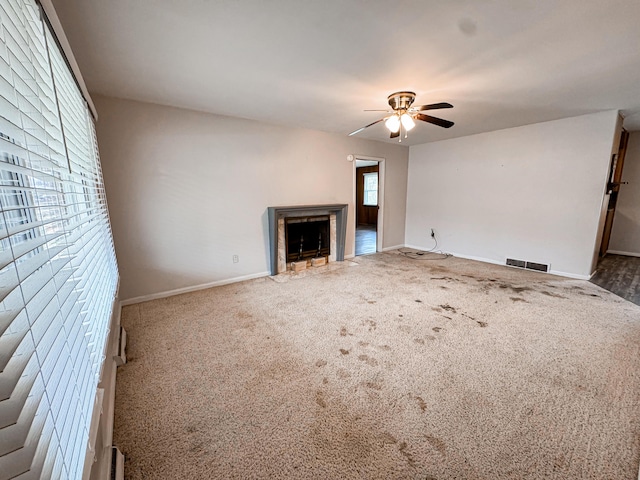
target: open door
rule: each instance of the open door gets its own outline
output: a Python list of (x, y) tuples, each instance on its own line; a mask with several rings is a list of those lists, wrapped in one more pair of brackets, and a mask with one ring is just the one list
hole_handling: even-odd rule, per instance
[(379, 162), (370, 160), (356, 160), (356, 174), (355, 179), (356, 183), (355, 187), (356, 193), (356, 236), (355, 255), (362, 255), (377, 252), (377, 230), (379, 211)]
[(605, 221), (602, 240), (599, 253), (601, 258), (607, 253), (611, 235), (616, 206), (620, 188), (623, 168), (627, 147), (629, 137), (629, 133), (624, 129), (621, 135), (618, 153), (614, 155), (611, 163), (609, 179), (607, 188), (607, 192), (610, 196)]

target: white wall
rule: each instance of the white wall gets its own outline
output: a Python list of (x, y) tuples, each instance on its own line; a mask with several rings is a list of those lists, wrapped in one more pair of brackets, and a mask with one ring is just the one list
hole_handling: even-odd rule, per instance
[[(121, 297), (125, 300), (213, 283), (266, 274), (269, 269), (267, 206), (344, 203), (349, 204), (346, 256), (354, 253), (353, 201), (354, 195), (353, 163), (346, 160), (348, 154), (386, 158), (383, 246), (403, 245), (404, 241), (408, 147), (309, 130), (285, 128), (247, 120), (94, 95), (99, 115), (97, 131), (121, 280)], [(238, 254), (241, 262), (234, 264), (231, 257)]]
[(462, 256), (503, 264), (507, 257), (550, 264), (552, 272), (584, 277), (591, 275), (594, 249), (599, 240), (598, 227), (618, 115), (615, 110), (415, 146), (410, 148), (406, 232), (406, 245), (427, 249), (433, 246), (428, 229), (435, 228), (441, 250)]
[(629, 138), (622, 176), (622, 181), (630, 183), (621, 186), (616, 209), (609, 248), (609, 252), (640, 256), (640, 132), (631, 132)]

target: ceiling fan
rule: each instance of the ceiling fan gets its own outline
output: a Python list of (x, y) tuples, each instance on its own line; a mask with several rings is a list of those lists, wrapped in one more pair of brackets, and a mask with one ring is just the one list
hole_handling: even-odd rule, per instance
[(384, 121), (387, 128), (391, 133), (390, 138), (401, 137), (401, 132), (404, 128), (405, 136), (403, 137), (407, 138), (407, 132), (414, 128), (416, 119), (445, 128), (449, 128), (455, 124), (453, 122), (421, 113), (421, 111), (449, 108), (453, 108), (453, 105), (446, 103), (440, 103), (417, 106), (412, 106), (416, 96), (414, 92), (404, 91), (394, 93), (388, 96), (388, 100), (391, 110), (364, 110), (367, 111), (379, 111), (386, 112), (391, 114), (354, 131), (349, 136), (355, 135), (369, 127)]

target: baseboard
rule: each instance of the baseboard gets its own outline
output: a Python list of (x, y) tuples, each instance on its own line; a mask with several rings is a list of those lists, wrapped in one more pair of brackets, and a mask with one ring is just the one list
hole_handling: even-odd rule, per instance
[(628, 252), (621, 251), (615, 250), (607, 250), (606, 254), (612, 254), (626, 256), (640, 257), (640, 253)]
[(355, 254), (348, 254), (350, 255), (345, 255), (344, 258), (346, 260), (350, 259), (355, 258)]
[(125, 306), (168, 297), (210, 288), (255, 279), (271, 275), (268, 271), (263, 272), (241, 276), (193, 286), (141, 296), (135, 297), (128, 299), (122, 300), (120, 305)]
[(405, 245), (395, 245), (397, 246), (385, 247), (380, 251), (385, 252), (399, 249), (405, 247)]
[(558, 271), (552, 270), (551, 270), (547, 273), (554, 275), (560, 276), (568, 278), (583, 280), (590, 280), (591, 278), (595, 273), (595, 272), (589, 275), (576, 274)]

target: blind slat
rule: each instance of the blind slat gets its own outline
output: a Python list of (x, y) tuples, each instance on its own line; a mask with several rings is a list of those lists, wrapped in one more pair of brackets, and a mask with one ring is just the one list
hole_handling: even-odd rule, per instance
[(85, 462), (86, 448), (117, 281), (117, 271), (94, 127), (89, 111), (63, 56), (41, 15), (41, 9), (35, 0), (4, 0), (0, 5), (0, 478), (18, 478), (22, 480), (58, 478), (80, 479)]

